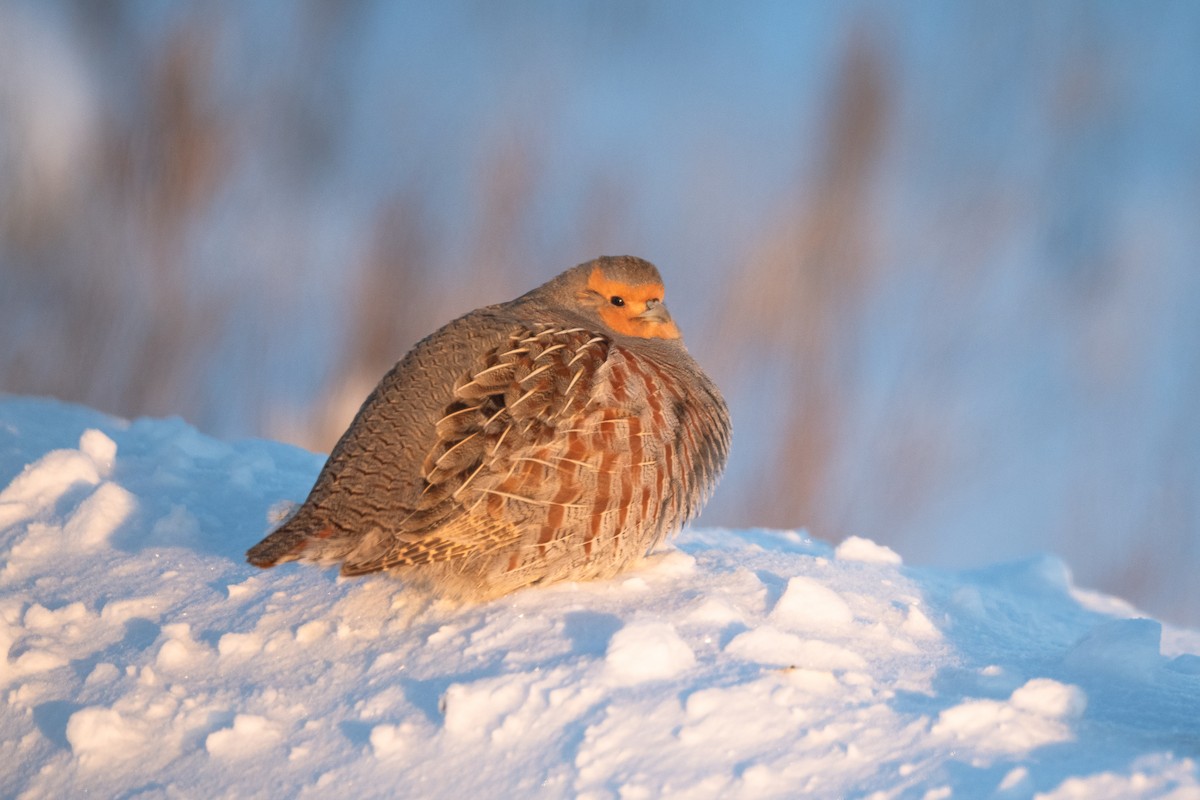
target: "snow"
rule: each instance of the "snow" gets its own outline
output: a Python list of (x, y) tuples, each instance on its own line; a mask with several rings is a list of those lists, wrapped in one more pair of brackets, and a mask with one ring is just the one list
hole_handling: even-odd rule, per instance
[(553, 797), (1200, 797), (1200, 633), (1160, 624), (1121, 601), (1073, 586), (1066, 566), (1052, 555), (965, 572), (903, 564), (897, 553), (859, 537), (832, 548), (797, 531), (691, 530), (636, 570), (610, 581), (534, 588), (485, 605), (462, 606), (418, 595), (385, 576), (343, 581), (330, 571), (294, 565), (260, 573), (241, 560), (283, 503), (301, 501), (323, 460), (320, 456), (270, 441), (217, 442), (177, 420), (122, 420), (48, 400), (6, 397), (0, 408), (0, 797), (166, 796)]
[(836, 557), (841, 560), (855, 560), (869, 563), (892, 564), (902, 564), (902, 558), (894, 551), (888, 547), (857, 536), (850, 536), (837, 545), (834, 552)]
[(649, 681), (671, 679), (695, 665), (695, 656), (693, 650), (669, 622), (630, 622), (615, 633), (610, 640), (605, 658), (608, 674), (612, 682), (618, 685), (628, 685)]

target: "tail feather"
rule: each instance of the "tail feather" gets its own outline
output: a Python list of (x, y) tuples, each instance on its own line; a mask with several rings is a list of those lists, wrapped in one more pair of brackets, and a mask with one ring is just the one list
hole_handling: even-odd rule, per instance
[(289, 523), (283, 525), (247, 551), (246, 556), (248, 562), (256, 567), (269, 568), (281, 563), (298, 559), (308, 543), (309, 537), (305, 531), (298, 530)]
[(325, 540), (329, 538), (333, 531), (331, 527), (313, 519), (308, 515), (303, 513), (304, 507), (298, 507), (293, 509), (278, 527), (257, 544), (247, 551), (246, 558), (249, 563), (260, 568), (270, 568), (277, 564), (300, 559), (304, 551), (312, 542)]

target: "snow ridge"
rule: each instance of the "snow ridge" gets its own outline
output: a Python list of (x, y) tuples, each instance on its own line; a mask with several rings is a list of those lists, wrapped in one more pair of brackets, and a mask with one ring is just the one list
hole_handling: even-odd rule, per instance
[(105, 796), (321, 796), (333, 791), (365, 797), (415, 796), (694, 797), (1200, 796), (1200, 635), (1139, 617), (1119, 601), (1075, 590), (1063, 563), (1049, 557), (962, 573), (906, 566), (892, 550), (859, 537), (832, 548), (795, 531), (690, 531), (639, 569), (613, 581), (534, 588), (487, 605), (462, 606), (430, 600), (383, 576), (341, 581), (328, 571), (291, 566), (260, 573), (241, 561), (279, 501), (303, 499), (322, 458), (272, 442), (217, 443), (176, 420), (122, 421), (51, 401), (3, 397), (0, 416), (0, 791), (4, 797)]

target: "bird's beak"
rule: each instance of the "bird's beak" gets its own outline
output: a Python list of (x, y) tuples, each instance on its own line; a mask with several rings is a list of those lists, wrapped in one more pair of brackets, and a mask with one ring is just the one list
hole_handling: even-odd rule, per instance
[(667, 324), (671, 323), (672, 319), (665, 305), (660, 301), (653, 300), (647, 301), (646, 310), (637, 315), (635, 319), (648, 323)]
[(644, 311), (632, 317), (644, 326), (640, 335), (651, 338), (676, 339), (680, 338), (680, 332), (671, 317), (666, 307), (661, 300), (648, 300)]

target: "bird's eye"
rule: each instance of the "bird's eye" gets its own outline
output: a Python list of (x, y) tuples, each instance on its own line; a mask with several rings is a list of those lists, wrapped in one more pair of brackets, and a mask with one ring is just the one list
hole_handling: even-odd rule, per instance
[(612, 296), (610, 300), (613, 306), (621, 307), (625, 305), (625, 302), (623, 298), (619, 296)]

